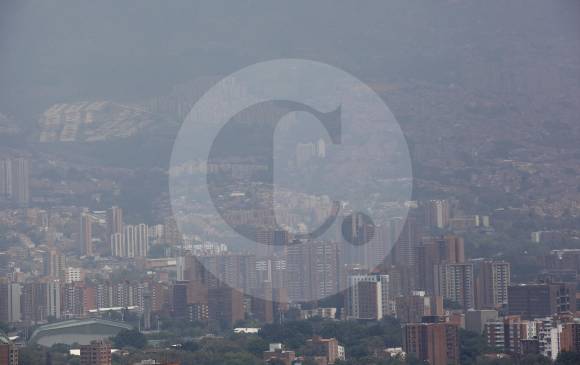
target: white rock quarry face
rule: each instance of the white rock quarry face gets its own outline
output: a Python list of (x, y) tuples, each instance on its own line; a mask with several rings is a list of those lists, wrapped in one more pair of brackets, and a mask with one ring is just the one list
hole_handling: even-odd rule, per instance
[(55, 104), (44, 112), (39, 120), (40, 130), (40, 142), (85, 142), (102, 141), (130, 137), (152, 125), (157, 118), (147, 110), (137, 106), (106, 101), (97, 101), (95, 102), (87, 102)]

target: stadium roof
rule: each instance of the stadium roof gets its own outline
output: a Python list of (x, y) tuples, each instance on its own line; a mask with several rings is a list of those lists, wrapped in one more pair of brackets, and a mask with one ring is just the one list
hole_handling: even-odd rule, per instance
[[(37, 342), (37, 340), (43, 337), (58, 333), (65, 333), (74, 334), (78, 328), (79, 331), (86, 332), (87, 327), (99, 326), (101, 328), (107, 328), (116, 329), (117, 331), (124, 330), (129, 330), (133, 328), (133, 326), (127, 323), (93, 318), (87, 319), (75, 319), (52, 323), (40, 326), (33, 333), (30, 339), (31, 342)], [(85, 330), (81, 330), (81, 328), (85, 328)]]

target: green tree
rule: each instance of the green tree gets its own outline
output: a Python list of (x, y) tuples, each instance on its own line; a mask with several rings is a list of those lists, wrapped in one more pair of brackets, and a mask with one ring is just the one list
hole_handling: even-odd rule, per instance
[(279, 359), (271, 359), (268, 363), (268, 365), (285, 365), (285, 362), (283, 360)]
[(476, 364), (477, 359), (485, 352), (487, 345), (484, 337), (475, 332), (464, 330), (460, 330), (459, 334), (460, 340), (460, 363), (463, 365), (469, 365)]
[(181, 349), (185, 351), (192, 352), (200, 351), (201, 347), (197, 342), (192, 341), (188, 341), (184, 343), (183, 342)]
[(31, 346), (27, 346), (20, 349), (19, 354), (19, 365), (37, 365), (45, 363), (45, 357), (46, 359), (45, 353), (46, 353), (45, 349), (36, 345)]
[(314, 333), (314, 329), (312, 323), (305, 321), (293, 321), (280, 324), (272, 324), (262, 327), (259, 334), (262, 338), (271, 343), (276, 342), (284, 343), (290, 348), (298, 348), (304, 344), (307, 339), (311, 338)]
[(521, 364), (530, 365), (551, 365), (552, 361), (548, 358), (544, 356), (540, 355), (526, 355), (521, 359), (519, 363)]
[(59, 344), (54, 344), (50, 349), (51, 352), (66, 353), (68, 354), (70, 349), (70, 346), (66, 344), (58, 343)]
[(113, 337), (113, 342), (115, 347), (119, 348), (132, 347), (142, 349), (146, 346), (147, 340), (145, 336), (136, 329), (130, 330), (123, 330)]
[(312, 359), (308, 358), (306, 358), (303, 362), (302, 364), (305, 365), (317, 365), (317, 362)]
[(580, 364), (580, 353), (574, 352), (560, 352), (555, 363), (555, 365), (576, 365)]
[(428, 365), (428, 363), (426, 361), (420, 360), (415, 357), (411, 355), (406, 360), (406, 365)]
[(260, 337), (253, 336), (247, 340), (245, 346), (245, 350), (251, 353), (256, 356), (261, 357), (264, 351), (267, 351), (269, 347), (269, 343)]

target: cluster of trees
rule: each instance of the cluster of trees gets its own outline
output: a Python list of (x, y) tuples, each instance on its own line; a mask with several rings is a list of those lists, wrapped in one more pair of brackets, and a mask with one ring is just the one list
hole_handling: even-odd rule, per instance
[[(163, 340), (163, 351), (153, 354), (142, 351), (148, 344), (147, 337), (136, 329), (122, 331), (111, 339), (114, 347), (125, 350), (122, 355), (113, 355), (113, 363), (119, 365), (132, 364), (141, 360), (157, 356), (159, 360), (178, 361), (184, 364), (209, 365), (252, 365), (263, 364), (262, 355), (270, 343), (279, 342), (300, 355), (309, 355), (307, 340), (318, 334), (325, 338), (336, 338), (346, 349), (348, 360), (337, 363), (337, 365), (428, 365), (412, 356), (405, 359), (393, 358), (385, 358), (381, 353), (386, 347), (401, 347), (401, 325), (395, 318), (386, 318), (378, 322), (336, 321), (317, 319), (302, 321), (291, 321), (280, 324), (265, 325), (258, 334), (231, 334), (222, 336), (204, 336), (195, 338), (189, 335), (202, 332), (201, 325), (181, 322), (165, 322), (164, 331), (149, 338)], [(476, 333), (462, 330), (460, 334), (460, 365), (580, 365), (580, 354), (572, 353), (561, 353), (556, 363), (540, 355), (499, 359), (488, 354), (493, 354), (493, 349), (488, 348), (483, 337)], [(38, 346), (27, 346), (21, 350), (20, 365), (44, 364), (48, 365), (77, 364), (80, 359), (69, 355), (70, 346), (56, 345), (49, 349)], [(167, 336), (172, 332), (172, 326), (180, 335)]]
[(209, 365), (263, 365), (262, 356), (263, 351), (268, 350), (268, 344), (258, 336), (252, 335), (233, 335), (227, 338), (215, 337), (208, 337), (197, 340), (188, 340), (180, 344), (166, 345), (165, 350), (160, 353), (154, 354), (147, 354), (142, 351), (133, 351), (129, 356), (114, 356), (114, 362), (118, 364), (132, 364), (141, 360), (155, 357), (161, 360), (174, 361), (178, 361), (184, 364)]
[(319, 335), (325, 338), (336, 338), (345, 348), (350, 358), (366, 358), (374, 356), (386, 347), (401, 347), (401, 324), (395, 319), (390, 317), (378, 322), (370, 322), (366, 323), (354, 321), (331, 321), (316, 319), (305, 321), (295, 321), (264, 326), (260, 332), (259, 336), (269, 342), (279, 342), (291, 349), (297, 349), (299, 353), (303, 349), (307, 339), (315, 335)]
[[(281, 342), (289, 349), (296, 351), (298, 355), (308, 355), (307, 340), (316, 334), (326, 338), (335, 337), (346, 347), (346, 351), (353, 360), (343, 363), (348, 365), (363, 364), (374, 364), (375, 356), (386, 347), (393, 347), (400, 346), (401, 336), (401, 327), (397, 320), (389, 318), (382, 321), (365, 323), (352, 321), (343, 322), (314, 319), (303, 321), (290, 321), (283, 324), (272, 324), (263, 326), (259, 334), (255, 335), (247, 334), (235, 334), (222, 337), (203, 337), (202, 339), (181, 341), (177, 347), (172, 341), (179, 340), (177, 336), (170, 339), (162, 356), (166, 359), (201, 365), (244, 365), (263, 364), (262, 355), (268, 348), (269, 343)], [(162, 330), (167, 334), (173, 332), (183, 334), (182, 338), (194, 334), (199, 334), (202, 330), (198, 324), (186, 324), (182, 322), (176, 322), (164, 321)], [(136, 336), (128, 331), (121, 333), (113, 339), (116, 347), (135, 348), (136, 344), (130, 344), (131, 338)], [(135, 362), (145, 357), (137, 351), (132, 356), (116, 359), (125, 363)], [(168, 339), (164, 335), (154, 337)], [(406, 362), (415, 365), (419, 362)]]
[(79, 365), (80, 363), (78, 356), (72, 356), (69, 352), (71, 346), (60, 344), (56, 344), (50, 348), (46, 348), (38, 345), (31, 345), (21, 348), (19, 352), (19, 365), (75, 365)]
[(137, 349), (144, 349), (147, 345), (147, 338), (140, 332), (136, 328), (131, 330), (123, 330), (113, 337), (112, 340), (114, 347), (120, 349), (130, 347)]

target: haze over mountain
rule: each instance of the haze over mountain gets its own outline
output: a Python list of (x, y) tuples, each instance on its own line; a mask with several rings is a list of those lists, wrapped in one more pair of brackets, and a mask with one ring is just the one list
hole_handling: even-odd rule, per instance
[[(14, 128), (27, 136), (28, 141), (39, 142), (45, 126), (46, 114), (60, 105), (73, 113), (62, 114), (78, 123), (87, 115), (74, 113), (77, 103), (112, 102), (140, 111), (128, 115), (123, 106), (101, 115), (88, 137), (70, 138), (69, 131), (57, 130), (62, 137), (47, 140), (68, 143), (61, 147), (68, 159), (72, 150), (110, 163), (123, 164), (116, 156), (134, 146), (155, 152), (132, 156), (146, 164), (166, 166), (175, 132), (192, 104), (214, 82), (222, 76), (259, 61), (287, 57), (318, 60), (344, 69), (370, 84), (383, 97), (398, 119), (411, 147), (418, 191), (441, 192), (451, 189), (460, 194), (479, 189), (493, 193), (493, 201), (522, 196), (517, 206), (527, 199), (540, 199), (543, 208), (560, 213), (565, 209), (578, 210), (577, 162), (580, 155), (577, 142), (580, 132), (578, 121), (580, 84), (579, 2), (573, 0), (553, 2), (539, 0), (439, 1), (420, 3), (396, 0), (359, 3), (328, 1), (296, 1), (284, 4), (248, 1), (107, 1), (15, 1), (2, 3), (0, 27), (0, 112), (8, 116)], [(546, 202), (556, 191), (565, 196), (566, 206)], [(94, 148), (70, 143), (94, 141)], [(103, 148), (102, 142), (118, 143), (115, 148)], [(126, 128), (130, 133), (115, 134), (115, 128)], [(129, 165), (138, 163), (133, 157), (125, 159)], [(546, 180), (559, 181), (548, 187)]]
[[(229, 73), (246, 65), (262, 60), (284, 57), (320, 60), (345, 69), (363, 79), (393, 81), (412, 79), (445, 84), (454, 83), (471, 89), (482, 90), (485, 70), (497, 75), (527, 73), (531, 67), (538, 74), (557, 68), (566, 73), (571, 82), (578, 81), (578, 35), (580, 25), (575, 20), (580, 4), (574, 0), (551, 2), (538, 0), (498, 1), (438, 1), (422, 3), (403, 1), (373, 1), (363, 3), (324, 1), (295, 1), (284, 4), (249, 1), (124, 1), (10, 1), (2, 3), (0, 46), (2, 55), (0, 109), (7, 113), (26, 116), (42, 111), (54, 103), (106, 98), (126, 101), (166, 94), (175, 85), (200, 76)], [(549, 93), (548, 85), (540, 86), (536, 94)], [(468, 83), (472, 77), (478, 77), (479, 81)]]

